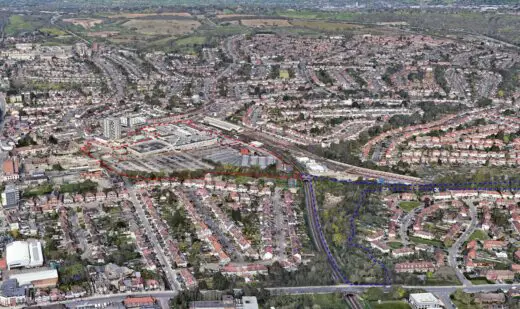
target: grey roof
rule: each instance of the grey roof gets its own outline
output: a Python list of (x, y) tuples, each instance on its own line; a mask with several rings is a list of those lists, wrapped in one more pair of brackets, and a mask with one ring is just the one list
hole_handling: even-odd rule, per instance
[(16, 279), (8, 279), (3, 282), (1, 287), (0, 288), (1, 294), (5, 297), (12, 297), (25, 296), (26, 291), (25, 287), (19, 287), (18, 283)]

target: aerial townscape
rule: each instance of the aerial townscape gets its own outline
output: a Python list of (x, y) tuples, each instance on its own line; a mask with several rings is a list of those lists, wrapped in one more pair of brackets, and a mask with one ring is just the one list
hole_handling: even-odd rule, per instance
[(336, 309), (520, 308), (520, 3), (516, 0), (276, 0), (127, 0), (0, 0), (0, 308), (91, 309), (210, 309)]

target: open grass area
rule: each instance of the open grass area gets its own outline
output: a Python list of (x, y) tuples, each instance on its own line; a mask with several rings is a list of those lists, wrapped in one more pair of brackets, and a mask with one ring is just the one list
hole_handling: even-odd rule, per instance
[(418, 207), (422, 204), (421, 203), (417, 201), (401, 201), (403, 202), (399, 202), (399, 207), (403, 210), (407, 212), (409, 212)]
[(375, 302), (371, 302), (370, 304), (372, 309), (407, 309), (411, 308), (409, 304), (405, 302), (401, 301), (386, 301), (379, 303)]
[(205, 43), (207, 39), (205, 36), (188, 36), (190, 37), (181, 38), (175, 41), (175, 43), (177, 46), (196, 45), (201, 45)]
[(487, 240), (489, 239), (489, 235), (484, 230), (478, 229), (476, 230), (475, 230), (473, 234), (469, 237), (469, 240)]
[[(278, 296), (269, 298), (264, 307), (265, 308), (275, 307), (276, 308), (314, 308), (331, 309), (342, 308), (340, 309), (348, 308), (346, 301), (343, 298), (341, 294), (314, 294), (312, 295), (305, 295), (291, 296), (287, 295), (283, 296)], [(389, 306), (384, 308), (390, 308)], [(402, 308), (408, 308), (407, 306)]]
[(125, 28), (132, 30), (140, 34), (148, 35), (152, 36), (157, 35), (183, 35), (192, 32), (200, 26), (199, 22), (195, 20), (183, 19), (160, 19), (152, 20), (148, 19), (144, 20), (137, 19), (133, 19), (126, 22), (121, 25)]
[(37, 29), (38, 25), (35, 24), (27, 19), (23, 16), (19, 15), (11, 15), (8, 20), (8, 22), (4, 30), (7, 35), (14, 35), (21, 32), (29, 31), (33, 31)]
[(312, 29), (321, 31), (334, 32), (339, 32), (362, 28), (360, 27), (362, 26), (345, 23), (338, 22), (316, 21), (299, 20), (295, 20), (290, 23), (294, 26)]
[(425, 244), (435, 246), (441, 248), (445, 247), (444, 246), (444, 243), (438, 240), (430, 240), (412, 236), (409, 237), (410, 241), (411, 241), (418, 244)]
[(66, 35), (68, 34), (64, 31), (58, 28), (54, 27), (44, 27), (39, 29), (42, 32), (52, 36), (61, 36)]
[(291, 76), (289, 76), (289, 71), (284, 69), (281, 69), (279, 72), (279, 77), (283, 79), (287, 79)]
[(292, 25), (287, 20), (281, 19), (242, 19), (241, 22), (242, 25), (250, 27), (291, 27)]

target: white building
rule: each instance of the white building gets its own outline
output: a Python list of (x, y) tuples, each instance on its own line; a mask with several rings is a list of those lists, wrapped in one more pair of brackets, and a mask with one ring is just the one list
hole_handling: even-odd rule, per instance
[(42, 247), (40, 242), (36, 240), (32, 240), (28, 241), (15, 241), (6, 245), (6, 262), (8, 269), (17, 268), (26, 268), (37, 267), (42, 266), (44, 261), (43, 256)]
[(105, 138), (110, 139), (120, 139), (121, 137), (121, 123), (119, 118), (107, 118), (103, 120), (103, 134)]
[(442, 309), (441, 304), (439, 300), (431, 293), (412, 293), (414, 294), (410, 294), (409, 299), (410, 304), (413, 309)]

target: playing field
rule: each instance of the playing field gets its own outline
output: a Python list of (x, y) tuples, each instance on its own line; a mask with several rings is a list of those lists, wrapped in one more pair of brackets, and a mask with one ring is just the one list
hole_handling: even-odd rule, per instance
[(189, 33), (196, 29), (200, 26), (199, 22), (195, 20), (189, 20), (163, 19), (151, 20), (147, 19), (145, 20), (133, 19), (135, 20), (130, 20), (122, 24), (123, 27), (133, 30), (138, 33), (146, 35), (181, 35)]

